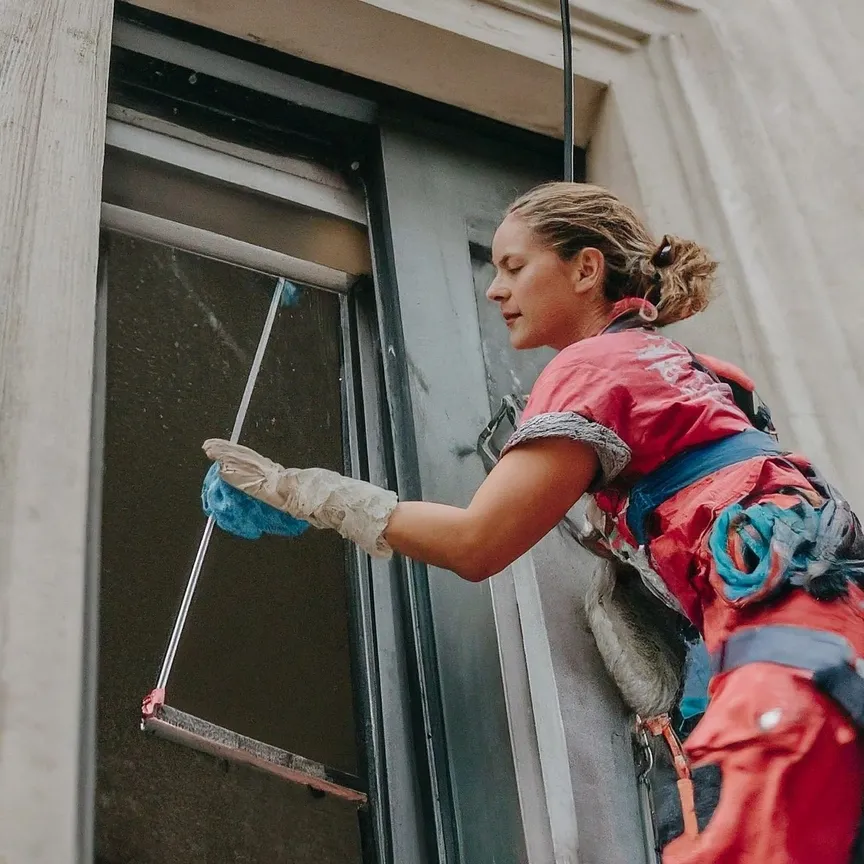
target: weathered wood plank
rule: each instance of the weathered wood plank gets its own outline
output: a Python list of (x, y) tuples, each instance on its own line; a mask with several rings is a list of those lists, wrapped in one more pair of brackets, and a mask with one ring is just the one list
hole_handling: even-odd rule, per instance
[(57, 864), (76, 861), (83, 844), (88, 772), (82, 768), (82, 691), (86, 537), (99, 207), (112, 7), (112, 0), (5, 0), (0, 6), (0, 335), (0, 861)]

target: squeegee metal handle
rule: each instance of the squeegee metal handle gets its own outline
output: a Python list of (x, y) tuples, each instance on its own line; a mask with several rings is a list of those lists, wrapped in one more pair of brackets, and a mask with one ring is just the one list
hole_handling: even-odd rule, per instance
[[(156, 684), (156, 690), (164, 691), (174, 663), (179, 644), (186, 622), (215, 525), (213, 517), (209, 517), (206, 523), (176, 619), (172, 631)], [(270, 337), (285, 285), (285, 280), (280, 278), (277, 282), (239, 407), (235, 419), (230, 439), (233, 444), (238, 442)]]

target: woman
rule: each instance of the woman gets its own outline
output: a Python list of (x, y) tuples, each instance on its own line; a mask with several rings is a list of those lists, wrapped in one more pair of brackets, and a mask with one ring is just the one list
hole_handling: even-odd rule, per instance
[(494, 238), (493, 253), (497, 274), (486, 295), (500, 307), (514, 349), (550, 346), (559, 352), (537, 380), (517, 431), (467, 509), (426, 502), (398, 502), (394, 493), (320, 469), (285, 469), (243, 447), (212, 439), (204, 447), (229, 484), (316, 527), (332, 527), (373, 555), (389, 555), (392, 550), (479, 582), (501, 571), (545, 536), (586, 492), (592, 495), (592, 521), (612, 553), (636, 565), (644, 579), (701, 632), (716, 665), (708, 711), (686, 743), (693, 765), (718, 765), (722, 779), (720, 801), (708, 823), (675, 839), (664, 851), (664, 864), (811, 862), (846, 864), (850, 860), (864, 793), (864, 763), (852, 715), (859, 681), (852, 664), (864, 655), (864, 595), (858, 585), (861, 531), (848, 506), (801, 457), (785, 454), (737, 408), (729, 388), (688, 350), (656, 329), (694, 315), (708, 305), (715, 264), (698, 244), (668, 236), (658, 245), (629, 208), (600, 187), (556, 182), (531, 191), (512, 205)]

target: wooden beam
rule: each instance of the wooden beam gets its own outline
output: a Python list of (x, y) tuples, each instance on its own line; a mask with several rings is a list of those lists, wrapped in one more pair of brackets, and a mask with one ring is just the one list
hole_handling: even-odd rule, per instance
[(91, 445), (91, 408), (100, 195), (112, 10), (112, 0), (5, 0), (0, 6), (0, 314), (0, 742), (0, 861), (61, 864), (90, 860), (92, 778), (91, 699), (82, 698), (84, 676), (92, 683), (92, 652), (84, 649), (85, 598), (95, 576), (87, 565), (87, 524)]

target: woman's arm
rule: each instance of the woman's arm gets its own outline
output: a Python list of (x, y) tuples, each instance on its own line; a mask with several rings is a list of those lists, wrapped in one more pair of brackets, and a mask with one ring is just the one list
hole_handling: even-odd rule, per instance
[(407, 556), (454, 572), (469, 581), (481, 581), (499, 572), (531, 548), (555, 526), (588, 488), (598, 471), (598, 458), (590, 445), (564, 438), (547, 438), (520, 444), (502, 458), (479, 489), (467, 509), (426, 502), (404, 502), (397, 504), (383, 536), (393, 549)]
[[(240, 491), (317, 528), (331, 528), (373, 555), (388, 556), (393, 549), (420, 561), (451, 570), (470, 581), (480, 581), (504, 569), (550, 531), (585, 492), (599, 470), (599, 460), (590, 445), (563, 437), (525, 441), (508, 452), (498, 463), (466, 509), (423, 502), (398, 503), (394, 492), (320, 468), (299, 469), (283, 467), (244, 446), (219, 439), (209, 439), (203, 446), (209, 457), (220, 464), (220, 477)], [(221, 526), (216, 510), (209, 511)]]

